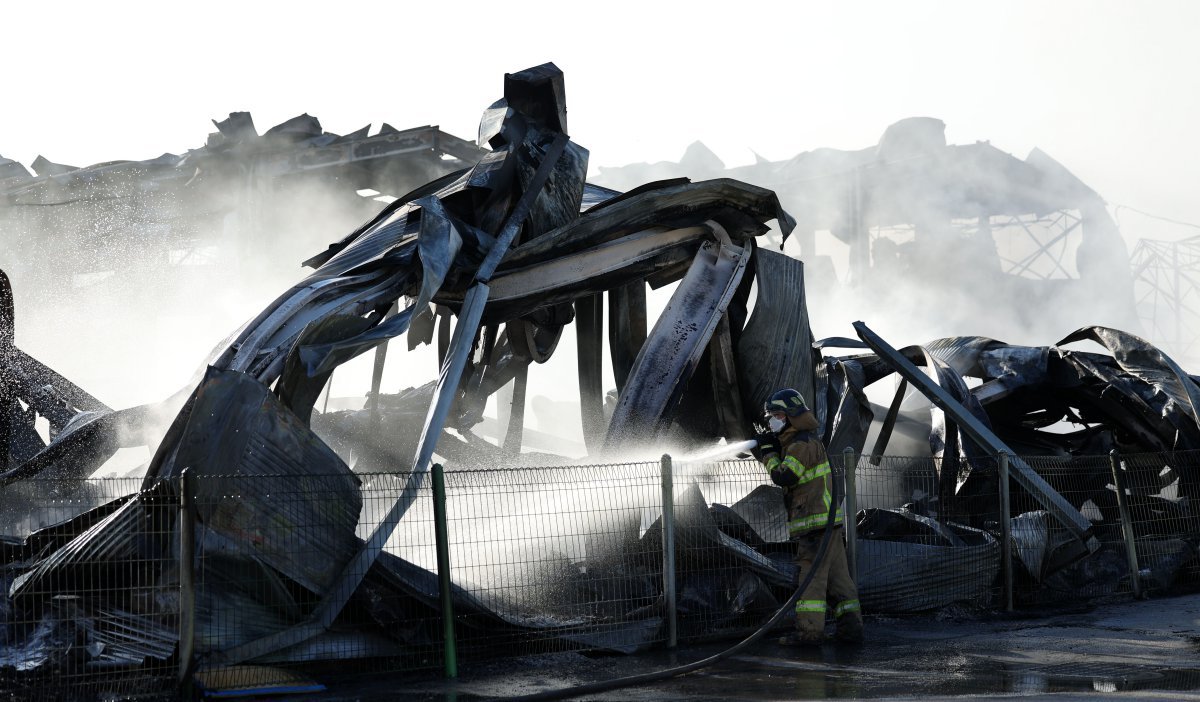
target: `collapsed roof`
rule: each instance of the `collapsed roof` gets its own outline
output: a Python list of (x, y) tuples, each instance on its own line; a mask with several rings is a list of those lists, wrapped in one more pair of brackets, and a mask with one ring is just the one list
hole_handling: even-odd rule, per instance
[[(764, 397), (777, 387), (794, 386), (813, 401), (831, 451), (865, 448), (874, 413), (862, 389), (895, 370), (937, 406), (922, 426), (931, 454), (941, 459), (943, 490), (934, 514), (958, 516), (987, 471), (982, 461), (1000, 451), (1049, 450), (1065, 458), (1103, 450), (1199, 449), (1197, 380), (1138, 337), (1099, 327), (1074, 333), (1052, 348), (1014, 346), (970, 336), (896, 351), (863, 326), (858, 331), (875, 356), (825, 357), (812, 344), (801, 261), (757, 246), (772, 219), (785, 237), (796, 224), (771, 190), (730, 179), (657, 181), (620, 193), (585, 182), (588, 152), (567, 137), (564, 77), (551, 63), (506, 76), (504, 97), (484, 112), (479, 135), (491, 148), (477, 163), (422, 184), (305, 262), (314, 270), (279, 296), (216, 351), (199, 386), (170, 403), (174, 419), (164, 435), (145, 430), (155, 406), (112, 411), (15, 346), (15, 312), (7, 279), (0, 280), (0, 482), (9, 487), (37, 477), (88, 478), (122, 445), (149, 445), (154, 451), (141, 493), (78, 525), (60, 527), (50, 547), (33, 554), (27, 541), (11, 546), (25, 564), (7, 593), (21, 607), (39, 608), (46, 593), (72, 586), (71, 572), (109, 558), (137, 559), (164, 550), (174, 526), (147, 536), (138, 527), (175, 503), (182, 469), (213, 479), (253, 479), (237, 510), (200, 509), (201, 524), (213, 535), (232, 535), (272, 513), (271, 493), (292, 482), (310, 487), (291, 509), (334, 515), (309, 538), (323, 557), (312, 563), (284, 550), (229, 551), (230, 570), (272, 568), (287, 581), (281, 592), (307, 591), (315, 606), (261, 630), (240, 630), (200, 651), (209, 663), (222, 665), (277, 656), (326, 633), (361, 587), (409, 587), (423, 576), (384, 552), (436, 454), (469, 465), (545, 461), (545, 456), (522, 456), (523, 402), (516, 400), (502, 439), (493, 443), (474, 435), (488, 397), (504, 389), (522, 399), (530, 370), (554, 354), (560, 337), (572, 323), (578, 340), (580, 419), (592, 461), (671, 444), (693, 446), (751, 435)], [(313, 407), (334, 368), (372, 349), (377, 354), (373, 387), (363, 410), (330, 417)], [(406, 333), (409, 346), (437, 343), (440, 373), (429, 385), (389, 396), (380, 386), (388, 341)], [(1093, 524), (1028, 465), (1014, 465), (1022, 489), (1073, 535), (1076, 557), (1094, 549)], [(360, 473), (412, 471), (394, 502), (365, 519)], [(77, 594), (160, 626), (170, 613), (138, 608), (115, 582)], [(669, 304), (652, 326), (646, 307), (646, 286), (675, 284)], [(609, 355), (619, 386), (608, 416), (601, 379), (607, 315)], [(1060, 345), (1087, 337), (1102, 342), (1112, 357), (1063, 350)], [(173, 587), (174, 569), (144, 574), (156, 587)], [(897, 418), (888, 412), (875, 451), (884, 452)], [(251, 133), (237, 121), (223, 125), (224, 140)], [(332, 446), (354, 445), (355, 471)], [(1045, 431), (1062, 420), (1081, 426), (1073, 434)], [(39, 416), (52, 425), (49, 444), (34, 430)], [(1182, 494), (1191, 495), (1195, 477), (1180, 476)], [(311, 122), (290, 126), (314, 140)], [(771, 576), (790, 582), (783, 570), (771, 565)], [(859, 344), (841, 339), (818, 346)]]

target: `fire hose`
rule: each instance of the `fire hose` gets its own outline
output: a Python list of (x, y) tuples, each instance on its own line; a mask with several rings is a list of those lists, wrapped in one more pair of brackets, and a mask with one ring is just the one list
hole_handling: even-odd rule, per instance
[(506, 698), (498, 698), (514, 702), (528, 702), (565, 699), (652, 683), (687, 674), (711, 666), (748, 648), (758, 642), (781, 622), (794, 608), (797, 601), (809, 586), (827, 551), (831, 539), (836, 534), (835, 521), (843, 493), (838, 482), (833, 479), (831, 504), (835, 506), (829, 513), (821, 540), (811, 566), (793, 594), (774, 614), (768, 621), (747, 637), (730, 648), (698, 661), (662, 670), (544, 691), (528, 695)]

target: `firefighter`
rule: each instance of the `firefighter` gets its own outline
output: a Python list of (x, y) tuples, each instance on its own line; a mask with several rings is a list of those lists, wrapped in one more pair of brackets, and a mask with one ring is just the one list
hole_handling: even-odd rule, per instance
[[(772, 481), (784, 488), (790, 540), (797, 546), (795, 562), (801, 580), (809, 574), (829, 517), (833, 479), (825, 447), (817, 435), (818, 422), (798, 391), (788, 388), (774, 393), (764, 404), (765, 418), (771, 431), (758, 436), (756, 456), (768, 469)], [(841, 526), (843, 517), (840, 503), (835, 509), (834, 533), (811, 581), (796, 603), (796, 630), (780, 639), (783, 645), (814, 645), (823, 643), (827, 609), (831, 607), (836, 623), (836, 640), (848, 642), (860, 642), (864, 633), (857, 590), (849, 574)]]

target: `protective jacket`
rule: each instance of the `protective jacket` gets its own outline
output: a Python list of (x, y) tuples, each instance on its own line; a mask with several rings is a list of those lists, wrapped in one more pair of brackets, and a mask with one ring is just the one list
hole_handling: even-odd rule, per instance
[[(766, 459), (766, 467), (770, 472), (772, 481), (784, 488), (789, 522), (789, 536), (795, 538), (823, 529), (829, 517), (832, 499), (830, 464), (823, 444), (816, 435), (818, 424), (814, 414), (808, 410), (797, 418), (798, 428), (790, 425), (777, 435), (783, 452), (783, 457), (772, 455)], [(836, 511), (835, 524), (841, 525), (843, 517), (840, 505)]]

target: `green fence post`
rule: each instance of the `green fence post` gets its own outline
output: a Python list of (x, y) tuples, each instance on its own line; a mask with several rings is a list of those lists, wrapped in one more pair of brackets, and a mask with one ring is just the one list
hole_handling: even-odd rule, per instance
[(432, 479), (434, 503), (435, 534), (444, 644), (444, 671), (447, 678), (457, 678), (457, 656), (453, 607), (451, 597), (451, 585), (446, 506), (446, 496), (443, 466), (435, 463), (432, 467)]
[(179, 654), (178, 682), (182, 699), (189, 699), (192, 695), (191, 682), (190, 678), (193, 664), (195, 635), (195, 574), (194, 570), (195, 522), (195, 511), (193, 501), (190, 472), (185, 467), (178, 479), (179, 511)]
[(845, 480), (845, 505), (844, 520), (847, 557), (850, 577), (857, 585), (857, 499), (856, 476), (857, 458), (853, 448), (847, 446), (843, 453)]
[(1005, 611), (1012, 612), (1014, 608), (1011, 515), (1009, 468), (1009, 455), (1003, 451), (998, 454), (998, 476), (1002, 546), (1003, 583), (1005, 604)]
[(1114, 449), (1109, 452), (1110, 466), (1117, 495), (1118, 506), (1133, 591), (1135, 598), (1142, 598), (1142, 594), (1140, 571), (1137, 557), (1133, 527), (1130, 515), (1118, 451)]
[(676, 590), (674, 494), (672, 468), (672, 459), (668, 454), (664, 454), (661, 459), (662, 519), (663, 569), (663, 582), (668, 635), (667, 646), (672, 649), (677, 646)]

